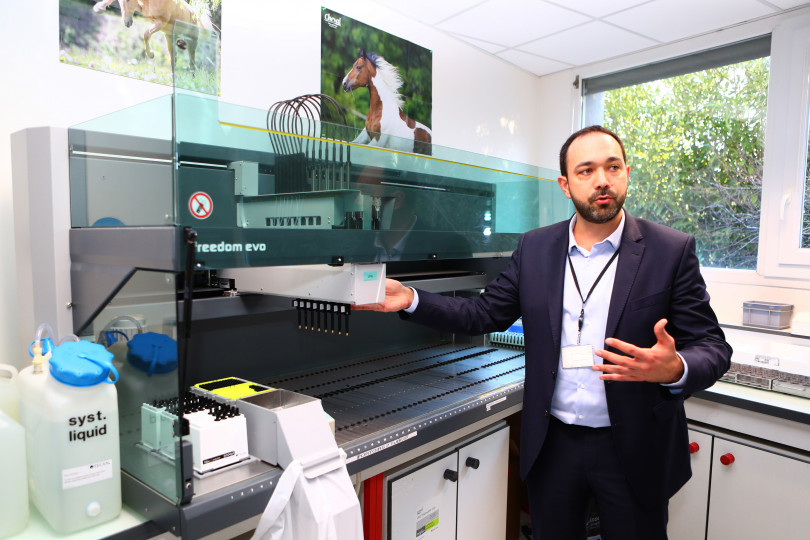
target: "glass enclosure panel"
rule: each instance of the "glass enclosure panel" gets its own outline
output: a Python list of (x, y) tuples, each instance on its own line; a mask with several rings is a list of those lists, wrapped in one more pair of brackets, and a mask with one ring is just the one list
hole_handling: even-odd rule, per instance
[(179, 384), (178, 380), (177, 343), (176, 279), (174, 274), (161, 272), (136, 271), (80, 336), (103, 344), (115, 355), (113, 361), (120, 375), (116, 385), (119, 405), (121, 468), (173, 501), (179, 498), (180, 457), (175, 455), (175, 447), (179, 439), (174, 433)]
[(219, 95), (221, 74), (221, 44), (220, 33), (212, 24), (209, 16), (206, 14), (196, 19), (199, 24), (193, 24), (180, 21), (174, 21), (173, 36), (170, 48), (172, 54), (174, 87), (216, 96)]
[(136, 226), (173, 224), (172, 149), (172, 96), (165, 96), (74, 126), (68, 130), (71, 203), (71, 226), (76, 227), (103, 226)]
[(266, 111), (227, 104), (211, 98), (177, 89), (175, 96), (175, 140), (178, 163), (175, 196), (177, 223), (198, 231), (197, 262), (208, 268), (318, 263), (467, 258), (474, 255), (513, 251), (520, 232), (570, 216), (570, 207), (554, 181), (556, 172), (505, 160), (387, 136), (384, 147), (352, 142), (358, 130), (317, 120), (318, 110), (325, 105), (319, 96), (298, 108), (275, 106)]
[(512, 252), (522, 232), (569, 217), (573, 209), (556, 184), (557, 171), (436, 145), (386, 137), (385, 147), (355, 143), (358, 130), (317, 120), (321, 99), (312, 99), (308, 110), (286, 106), (295, 100), (263, 110), (228, 104), (204, 93), (176, 88), (174, 94), (69, 129), (72, 226), (192, 226), (198, 233), (197, 261), (200, 269), (343, 262), (373, 262), (464, 258)]

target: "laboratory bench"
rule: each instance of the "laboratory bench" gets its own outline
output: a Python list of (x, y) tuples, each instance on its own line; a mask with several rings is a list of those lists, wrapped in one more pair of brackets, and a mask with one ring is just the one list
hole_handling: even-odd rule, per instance
[(734, 349), (730, 371), (711, 388), (697, 393), (685, 402), (686, 414), (689, 421), (693, 477), (670, 501), (669, 537), (674, 540), (701, 538), (716, 540), (731, 538), (771, 538), (798, 539), (808, 537), (805, 514), (810, 491), (810, 407), (807, 365), (809, 338), (786, 330), (761, 329), (723, 323), (727, 339)]
[[(288, 376), (271, 382), (280, 388), (302, 391), (306, 389), (321, 397), (324, 410), (335, 418), (336, 440), (347, 455), (347, 468), (354, 484), (364, 483), (365, 497), (374, 489), (377, 497), (382, 497), (384, 474), (417, 463), (425, 457), (456, 450), (466, 439), (474, 442), (494, 429), (509, 437), (503, 420), (521, 410), (523, 390), (523, 352), (515, 349), (446, 345), (429, 347), (376, 359), (375, 367), (349, 365), (320, 372)], [(231, 538), (254, 528), (282, 472), (279, 468), (255, 460), (218, 476), (195, 479), (195, 496), (183, 511), (186, 516), (186, 537)], [(156, 537), (163, 533), (164, 527), (154, 523), (172, 523), (178, 509), (172, 501), (159, 499), (136, 479), (124, 471), (122, 482), (127, 503), (118, 519), (81, 532), (67, 538), (115, 538), (119, 540)], [(33, 509), (29, 526), (18, 538), (38, 538), (57, 537)], [(215, 521), (226, 506), (232, 525), (220, 531)], [(495, 476), (502, 476), (505, 496), (506, 461), (500, 459), (502, 467)], [(352, 411), (362, 405), (362, 415)], [(376, 396), (368, 389), (377, 385)], [(204, 515), (213, 508), (210, 519)]]
[[(671, 500), (669, 537), (674, 540), (700, 538), (759, 537), (800, 538), (797, 522), (802, 522), (805, 503), (810, 495), (810, 400), (802, 398), (719, 381), (713, 387), (697, 393), (686, 401), (693, 455), (693, 479)], [(360, 429), (335, 431), (348, 457), (348, 468), (354, 483), (367, 482), (385, 471), (404, 469), (456, 446), (455, 442), (490, 428), (521, 409), (523, 386), (521, 374), (502, 385), (492, 385), (483, 391), (439, 406), (433, 411), (416, 415), (413, 421)], [(280, 469), (268, 466), (261, 473), (236, 485), (230, 496), (244, 497), (245, 505), (233, 504), (230, 511), (246, 513), (243, 521), (209, 536), (213, 538), (231, 538), (252, 530), (281, 473)], [(118, 519), (64, 538), (114, 538), (119, 540), (173, 536), (151, 521), (147, 513), (126, 505)], [(29, 527), (15, 538), (41, 538), (56, 537), (33, 507)], [(451, 347), (440, 351), (458, 357), (489, 350), (473, 347), (460, 351)], [(520, 351), (498, 348), (495, 361), (510, 366), (514, 360), (502, 361)], [(286, 381), (291, 388), (303, 384), (310, 385), (316, 378), (296, 378)], [(419, 366), (414, 356), (402, 355), (397, 363)], [(205, 496), (195, 497), (191, 505), (205, 511)], [(431, 356), (439, 351), (433, 350), (410, 353), (419, 357)], [(326, 410), (335, 407), (334, 395), (323, 402)], [(751, 533), (767, 526), (769, 534), (761, 536)], [(732, 464), (725, 465), (728, 453), (734, 456)], [(339, 375), (326, 385), (338, 385)], [(408, 399), (418, 402), (426, 398), (416, 399), (411, 392)], [(337, 413), (336, 429), (343, 426)], [(771, 537), (776, 529), (783, 532)], [(146, 504), (155, 505), (151, 497)]]
[(788, 540), (807, 537), (806, 518), (807, 501), (810, 497), (810, 399), (720, 381), (707, 390), (697, 393), (685, 402), (690, 431), (693, 477), (670, 501), (669, 537), (674, 540), (745, 538), (780, 538)]

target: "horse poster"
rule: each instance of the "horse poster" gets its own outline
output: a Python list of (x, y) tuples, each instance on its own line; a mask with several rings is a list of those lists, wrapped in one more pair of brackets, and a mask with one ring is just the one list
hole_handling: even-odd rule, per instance
[(321, 8), (321, 92), (335, 99), (345, 111), (352, 134), (351, 142), (415, 153), (430, 154), (432, 135), (432, 51), (408, 41), (350, 18), (333, 10)]
[(222, 0), (59, 0), (59, 58), (60, 62), (147, 81), (210, 94), (218, 95), (220, 86), (220, 49)]

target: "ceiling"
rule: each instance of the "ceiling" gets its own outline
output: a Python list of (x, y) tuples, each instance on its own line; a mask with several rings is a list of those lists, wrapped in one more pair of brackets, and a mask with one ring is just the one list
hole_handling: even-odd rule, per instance
[(470, 44), (536, 75), (545, 75), (647, 49), (777, 14), (808, 3), (803, 0), (373, 0), (377, 3)]

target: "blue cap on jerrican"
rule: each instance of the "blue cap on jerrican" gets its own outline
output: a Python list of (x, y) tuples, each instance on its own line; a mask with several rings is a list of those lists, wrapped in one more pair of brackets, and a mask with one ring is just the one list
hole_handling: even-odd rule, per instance
[(149, 376), (156, 374), (165, 374), (174, 371), (177, 367), (178, 360), (177, 351), (177, 344), (175, 340), (166, 335), (152, 332), (146, 332), (132, 337), (127, 343), (129, 350), (127, 357), (129, 363)]
[(112, 217), (103, 217), (96, 220), (91, 226), (94, 227), (120, 227), (126, 225), (122, 221), (116, 218)]
[[(112, 363), (113, 355), (103, 345), (81, 340), (79, 341), (68, 341), (54, 348), (49, 364), (50, 373), (55, 379), (64, 384), (79, 387), (86, 387), (104, 383), (115, 383), (118, 378), (118, 374)], [(114, 378), (110, 379), (111, 373)]]

